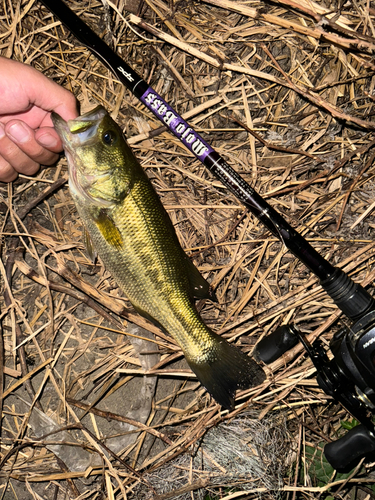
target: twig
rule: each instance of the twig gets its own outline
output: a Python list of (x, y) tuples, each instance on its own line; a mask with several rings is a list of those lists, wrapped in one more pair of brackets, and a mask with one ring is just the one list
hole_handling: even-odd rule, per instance
[(237, 123), (266, 147), (271, 150), (278, 151), (290, 154), (295, 154), (308, 157), (314, 160), (315, 162), (320, 163), (324, 161), (324, 160), (317, 156), (315, 156), (305, 151), (296, 148), (292, 148), (276, 145), (264, 139), (257, 133), (240, 120), (233, 114), (232, 114), (230, 118)]
[(230, 235), (231, 235), (244, 219), (247, 215), (249, 213), (248, 209), (245, 209), (243, 213), (233, 224), (229, 229), (228, 231), (222, 238), (215, 242), (207, 246), (206, 246), (201, 250), (196, 251), (190, 254), (190, 257), (193, 257), (199, 255), (204, 252), (227, 240)]
[(336, 230), (339, 230), (342, 220), (346, 205), (347, 205), (348, 200), (354, 189), (356, 185), (363, 175), (366, 170), (372, 165), (375, 157), (375, 152), (372, 152), (371, 156), (370, 157), (367, 161), (365, 165), (361, 170), (359, 173), (352, 182), (345, 196), (337, 223), (336, 228)]
[(108, 411), (104, 411), (90, 405), (84, 403), (68, 396), (65, 400), (69, 403), (88, 412), (110, 420), (114, 420), (126, 423), (155, 436), (163, 441), (169, 445), (172, 445), (173, 443), (166, 435), (146, 425), (136, 421)]
[(342, 111), (338, 108), (322, 98), (321, 96), (308, 89), (304, 90), (293, 83), (287, 74), (282, 69), (266, 46), (263, 42), (261, 45), (263, 49), (270, 58), (277, 69), (282, 73), (290, 88), (320, 108), (324, 109), (327, 112), (334, 118), (352, 123), (364, 129), (375, 130), (375, 123), (364, 120), (348, 114)]
[[(24, 345), (21, 345), (18, 351), (18, 355), (20, 362), (22, 376), (25, 380), (25, 387), (32, 401), (35, 397), (35, 391), (28, 375), (28, 369), (26, 355)], [(8, 252), (8, 258), (6, 264), (6, 277), (10, 289), (12, 284), (13, 270), (16, 257), (16, 250), (15, 246), (18, 242), (18, 238), (12, 238)], [(16, 343), (18, 345), (22, 344), (23, 336), (18, 321), (13, 326), (15, 330)], [(4, 300), (7, 307), (12, 306), (12, 300), (6, 287), (4, 294)], [(43, 411), (40, 401), (36, 401), (35, 404), (41, 411)]]
[(4, 387), (5, 379), (4, 375), (5, 359), (5, 354), (3, 334), (3, 330), (1, 322), (0, 323), (0, 453), (1, 451), (2, 428), (3, 408), (3, 399), (4, 399), (3, 395), (5, 386)]
[(174, 498), (187, 493), (195, 491), (199, 489), (205, 488), (210, 482), (210, 478), (208, 476), (207, 478), (196, 481), (195, 482), (177, 489), (171, 491), (167, 493), (157, 495), (153, 496), (154, 500), (166, 500)]
[[(226, 0), (203, 0), (207, 3), (220, 7), (234, 11), (246, 16), (288, 29), (319, 40), (324, 39), (331, 43), (348, 49), (355, 46), (357, 50), (362, 51), (371, 55), (375, 49), (375, 38), (366, 36), (362, 37), (355, 36), (357, 33), (341, 27), (327, 18), (313, 12), (305, 7), (303, 11), (318, 21), (321, 25), (317, 25), (312, 29), (289, 19), (285, 19), (281, 16), (269, 14), (259, 9), (249, 7), (245, 4)], [(349, 37), (349, 38), (341, 37), (324, 29), (324, 23)], [(299, 6), (290, 0), (286, 1), (290, 6)], [(303, 10), (300, 6), (298, 10)], [(283, 1), (278, 2), (283, 4)]]
[(17, 215), (22, 221), (26, 216), (26, 215), (42, 201), (49, 197), (53, 193), (59, 189), (67, 182), (68, 178), (65, 176), (60, 178), (40, 193), (34, 198), (27, 203), (23, 208), (17, 211)]

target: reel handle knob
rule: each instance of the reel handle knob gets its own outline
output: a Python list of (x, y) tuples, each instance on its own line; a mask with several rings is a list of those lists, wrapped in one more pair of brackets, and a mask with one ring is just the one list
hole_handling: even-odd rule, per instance
[(347, 472), (357, 465), (362, 458), (372, 456), (371, 459), (373, 459), (375, 455), (375, 434), (365, 426), (361, 424), (352, 429), (343, 437), (326, 445), (324, 449), (324, 453), (331, 466), (339, 472)]
[(295, 329), (292, 325), (282, 325), (266, 337), (263, 338), (257, 345), (255, 351), (255, 357), (268, 364), (274, 361), (297, 344), (299, 340), (298, 335)]

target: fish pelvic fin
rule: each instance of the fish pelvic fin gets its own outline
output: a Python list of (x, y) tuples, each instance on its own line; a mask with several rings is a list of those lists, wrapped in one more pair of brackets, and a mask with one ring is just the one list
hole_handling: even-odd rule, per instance
[(92, 242), (92, 240), (86, 228), (85, 227), (83, 234), (83, 240), (87, 255), (94, 265), (97, 259), (97, 254)]
[(101, 209), (98, 214), (94, 221), (100, 232), (107, 243), (118, 250), (120, 250), (123, 246), (123, 241), (122, 236), (120, 232), (112, 218), (108, 214), (105, 209)]
[(237, 389), (247, 389), (261, 384), (266, 378), (264, 371), (255, 361), (244, 353), (238, 348), (229, 344), (227, 341), (218, 336), (218, 340), (214, 343), (214, 347), (211, 352), (207, 353), (206, 361), (201, 362), (197, 362), (186, 357), (190, 367), (201, 383), (218, 403), (226, 409), (232, 409), (234, 405), (235, 393)]

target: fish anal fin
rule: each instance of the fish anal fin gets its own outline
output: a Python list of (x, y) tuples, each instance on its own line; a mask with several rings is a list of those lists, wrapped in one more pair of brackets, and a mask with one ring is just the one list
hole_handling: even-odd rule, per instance
[(215, 293), (208, 282), (203, 277), (190, 259), (185, 255), (185, 267), (186, 265), (190, 286), (190, 291), (193, 298), (198, 299), (209, 299), (214, 301), (218, 301), (217, 300)]
[(262, 368), (251, 358), (244, 353), (238, 348), (231, 345), (223, 339), (218, 336), (218, 341), (214, 345), (212, 351), (207, 353), (205, 362), (196, 362), (186, 357), (190, 367), (196, 375), (198, 379), (216, 401), (222, 406), (227, 409), (233, 408), (234, 404), (235, 393), (237, 389), (247, 389), (261, 384), (265, 379), (265, 374)]
[(163, 329), (161, 324), (156, 320), (147, 312), (138, 306), (136, 306), (133, 304), (132, 304), (137, 313), (141, 316), (145, 318), (149, 321), (156, 326), (161, 329)]
[(123, 241), (122, 236), (119, 230), (110, 216), (105, 209), (101, 209), (94, 221), (100, 232), (108, 244), (115, 248), (119, 250), (123, 247)]

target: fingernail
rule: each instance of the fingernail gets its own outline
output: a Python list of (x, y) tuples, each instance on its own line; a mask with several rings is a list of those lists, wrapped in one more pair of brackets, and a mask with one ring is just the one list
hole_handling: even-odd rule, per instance
[(46, 133), (38, 137), (38, 143), (47, 148), (56, 147), (58, 144), (58, 142), (56, 138), (50, 134), (48, 133)]
[(7, 135), (14, 140), (19, 143), (23, 143), (27, 142), (30, 138), (30, 133), (28, 129), (21, 123), (17, 123), (10, 126), (7, 131)]

